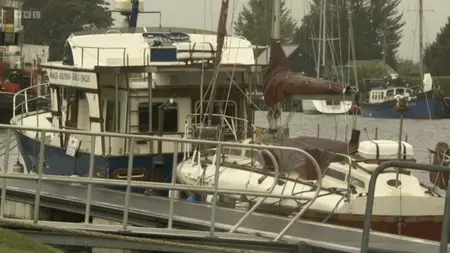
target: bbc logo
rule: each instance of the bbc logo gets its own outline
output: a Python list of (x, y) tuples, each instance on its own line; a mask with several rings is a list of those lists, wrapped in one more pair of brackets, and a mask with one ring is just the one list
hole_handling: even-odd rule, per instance
[(41, 12), (39, 11), (22, 11), (21, 14), (22, 18), (25, 19), (41, 19)]

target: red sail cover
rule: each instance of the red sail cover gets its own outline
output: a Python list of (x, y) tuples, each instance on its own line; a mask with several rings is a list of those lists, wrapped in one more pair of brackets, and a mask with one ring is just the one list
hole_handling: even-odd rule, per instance
[(284, 101), (287, 96), (296, 94), (299, 95), (311, 95), (315, 94), (330, 95), (336, 95), (343, 94), (345, 90), (345, 85), (334, 83), (330, 81), (292, 74), (289, 69), (289, 63), (285, 53), (281, 47), (280, 42), (272, 41), (270, 49), (270, 60), (267, 71), (264, 76), (264, 101), (267, 106), (272, 106), (279, 102)]

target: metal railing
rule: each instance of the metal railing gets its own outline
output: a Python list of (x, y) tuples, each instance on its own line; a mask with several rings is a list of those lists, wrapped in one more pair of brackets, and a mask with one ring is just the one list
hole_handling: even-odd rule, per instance
[[(21, 108), (21, 114), (27, 114), (30, 112), (29, 103), (33, 102), (33, 101), (45, 98), (49, 98), (49, 94), (47, 94), (39, 96), (31, 96), (27, 93), (32, 92), (36, 92), (36, 94), (40, 94), (36, 91), (43, 88), (44, 87), (48, 87), (49, 83), (43, 83), (37, 85), (31, 86), (21, 90), (14, 94), (13, 101), (13, 118), (15, 118), (17, 109)], [(17, 103), (17, 97), (23, 95), (24, 99), (24, 101), (23, 101), (18, 104)], [(48, 91), (48, 88), (44, 90)]]
[[(0, 124), (0, 129), (7, 129), (8, 133), (5, 146), (8, 151), (12, 131), (26, 131), (41, 132), (39, 153), (39, 161), (37, 174), (7, 173), (9, 152), (5, 153), (4, 170), (0, 175), (2, 179), (2, 190), (1, 195), (2, 199), (6, 199), (7, 179), (14, 179), (37, 180), (37, 186), (34, 205), (33, 223), (38, 224), (38, 218), (42, 183), (48, 181), (54, 182), (88, 184), (87, 190), (85, 216), (85, 223), (89, 223), (92, 189), (93, 185), (114, 186), (126, 187), (124, 210), (122, 222), (123, 230), (127, 230), (131, 188), (149, 188), (163, 190), (170, 190), (170, 203), (168, 215), (168, 227), (172, 227), (174, 216), (175, 190), (195, 192), (213, 194), (210, 222), (210, 235), (214, 236), (218, 194), (241, 195), (262, 197), (233, 227), (230, 232), (236, 231), (239, 227), (258, 207), (266, 198), (273, 198), (303, 200), (308, 201), (297, 214), (273, 239), (277, 241), (281, 239), (291, 227), (312, 204), (321, 191), (322, 179), (320, 167), (314, 158), (304, 150), (288, 147), (248, 144), (229, 142), (212, 141), (139, 135), (114, 133), (96, 133), (92, 132), (61, 129), (44, 129)], [(215, 159), (214, 187), (198, 186), (190, 186), (176, 183), (178, 150), (181, 143), (216, 145), (217, 149), (216, 157), (221, 157), (220, 153), (223, 147), (231, 147), (267, 150), (280, 150), (296, 152), (311, 160), (317, 174), (316, 188), (312, 197), (293, 195), (289, 196), (267, 192), (231, 189), (218, 187), (221, 163), (221, 159)], [(75, 177), (64, 176), (44, 175), (45, 149), (46, 144), (45, 140), (46, 133), (86, 135), (91, 137), (91, 149), (89, 164), (89, 177)], [(172, 176), (171, 183), (160, 183), (154, 182), (132, 181), (132, 176), (134, 153), (134, 145), (137, 139), (155, 142), (161, 141), (174, 143)], [(123, 138), (128, 139), (129, 147), (127, 175), (126, 180), (94, 178), (94, 153), (97, 137)], [(1, 201), (0, 208), (0, 219), (5, 219), (5, 201)]]
[(80, 68), (84, 66), (84, 57), (85, 53), (89, 54), (93, 54), (87, 50), (89, 49), (94, 50), (95, 50), (95, 56), (96, 60), (95, 64), (92, 65), (94, 66), (100, 66), (105, 64), (100, 64), (101, 62), (100, 60), (101, 50), (107, 51), (105, 50), (121, 50), (122, 52), (122, 66), (128, 66), (129, 64), (129, 56), (127, 53), (127, 48), (125, 47), (99, 47), (79, 46), (74, 46), (73, 49), (81, 48), (81, 55), (80, 60), (81, 60), (80, 64)]
[[(238, 136), (239, 133), (238, 130), (240, 124), (243, 129), (247, 129), (250, 126), (253, 132), (256, 132), (257, 127), (253, 125), (250, 121), (246, 119), (228, 115), (222, 114), (212, 114), (211, 116), (218, 119), (223, 120), (223, 126), (231, 131), (234, 136), (235, 140), (237, 140), (242, 136)], [(192, 114), (188, 114), (186, 118), (186, 122), (188, 127), (197, 127), (206, 126), (206, 124), (204, 123), (209, 114), (207, 113), (194, 113)], [(199, 122), (197, 121), (197, 117), (201, 117)], [(247, 130), (244, 130), (244, 133), (247, 134)]]
[[(368, 189), (364, 223), (364, 228), (362, 236), (361, 245), (361, 253), (369, 253), (369, 243), (371, 227), (373, 207), (374, 203), (375, 193), (375, 189), (377, 181), (378, 176), (380, 173), (388, 168), (396, 167), (397, 168), (406, 168), (414, 170), (419, 170), (431, 172), (450, 173), (450, 168), (448, 167), (436, 165), (420, 164), (412, 162), (393, 161), (389, 161), (381, 164), (373, 171), (370, 180)], [(442, 224), (441, 236), (439, 253), (446, 253), (448, 248), (449, 235), (450, 229), (450, 184), (449, 184), (446, 192), (444, 212), (444, 216)]]

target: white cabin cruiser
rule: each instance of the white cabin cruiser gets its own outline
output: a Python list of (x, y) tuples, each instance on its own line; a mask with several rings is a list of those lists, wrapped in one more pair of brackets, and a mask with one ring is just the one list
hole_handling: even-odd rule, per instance
[[(201, 107), (206, 114), (207, 105), (201, 95), (201, 83), (205, 80), (203, 95), (207, 95), (208, 84), (215, 74), (213, 59), (216, 54), (217, 33), (183, 28), (146, 27), (142, 28), (86, 31), (73, 34), (66, 40), (63, 62), (50, 62), (41, 65), (48, 75), (51, 97), (51, 112), (34, 112), (27, 110), (11, 119), (11, 124), (20, 126), (56, 129), (75, 129), (99, 134), (103, 132), (155, 135), (170, 137), (181, 137), (186, 131), (184, 119), (190, 115), (200, 112)], [(87, 135), (75, 135), (46, 133), (44, 174), (88, 176), (90, 152), (95, 152), (94, 173), (97, 177), (121, 179), (126, 178), (130, 141), (125, 138), (111, 138), (95, 136), (95, 149), (91, 151), (91, 137)], [(213, 104), (213, 114), (222, 111), (229, 116), (245, 118), (248, 99), (244, 98), (247, 91), (253, 89), (247, 85), (257, 76), (260, 68), (256, 67), (251, 43), (244, 38), (235, 36), (226, 36), (221, 62), (216, 81), (218, 95), (231, 93), (226, 104), (218, 97)], [(134, 180), (163, 182), (169, 180), (173, 162), (174, 148), (173, 143), (155, 143), (136, 139), (134, 145), (133, 176)], [(27, 169), (32, 170), (38, 168), (41, 136), (34, 131), (16, 131), (16, 138)], [(220, 124), (220, 120), (214, 120), (213, 125)], [(243, 129), (243, 125), (236, 126)]]

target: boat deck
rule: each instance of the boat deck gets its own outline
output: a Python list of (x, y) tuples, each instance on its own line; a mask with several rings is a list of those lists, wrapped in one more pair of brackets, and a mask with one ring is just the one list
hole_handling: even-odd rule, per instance
[[(313, 245), (324, 246), (343, 252), (359, 252), (361, 242), (362, 230), (346, 228), (332, 225), (318, 223), (299, 221), (287, 232), (283, 240), (297, 243), (301, 241)], [(42, 182), (41, 202), (43, 206), (74, 212), (84, 212), (84, 203), (86, 203), (87, 187), (82, 185), (72, 185), (48, 182)], [(415, 253), (438, 252), (439, 248), (438, 243), (395, 235), (372, 232), (370, 238), (370, 247), (377, 250), (373, 252), (410, 252)], [(168, 217), (170, 200), (166, 198), (148, 196), (132, 193), (129, 205), (129, 216), (130, 223), (139, 223), (139, 219), (167, 221)], [(183, 224), (209, 231), (212, 207), (208, 205), (175, 200), (174, 211), (174, 224)], [(256, 235), (262, 237), (275, 237), (289, 222), (288, 218), (259, 214), (252, 214), (237, 231), (241, 233)], [(106, 216), (108, 211), (123, 215), (125, 192), (93, 187), (91, 199), (92, 215), (96, 216), (99, 212)], [(7, 199), (33, 204), (37, 182), (28, 180), (8, 179)], [(218, 231), (228, 231), (244, 215), (244, 211), (226, 208), (217, 208), (215, 224)], [(100, 211), (95, 214), (95, 209)]]

